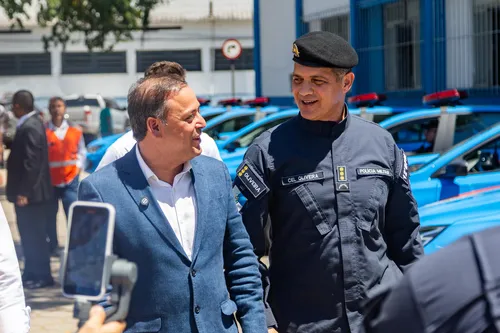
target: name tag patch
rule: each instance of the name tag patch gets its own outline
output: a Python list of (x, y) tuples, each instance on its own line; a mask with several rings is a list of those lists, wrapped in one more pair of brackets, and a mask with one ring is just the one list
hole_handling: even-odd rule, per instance
[(285, 186), (300, 183), (319, 180), (323, 180), (324, 178), (324, 173), (322, 172), (315, 172), (311, 173), (284, 177), (281, 178), (282, 184), (283, 185)]
[(237, 177), (240, 181), (251, 194), (254, 198), (258, 198), (263, 194), (269, 191), (269, 189), (258, 175), (249, 164), (245, 163), (237, 170)]
[(390, 176), (388, 177), (392, 176), (391, 171), (387, 169), (379, 168), (357, 168), (357, 175), (360, 176), (370, 176), (375, 175)]

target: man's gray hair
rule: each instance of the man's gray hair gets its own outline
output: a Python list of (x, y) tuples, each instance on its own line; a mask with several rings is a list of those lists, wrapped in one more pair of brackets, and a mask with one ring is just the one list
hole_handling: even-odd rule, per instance
[(151, 117), (159, 119), (165, 122), (167, 111), (166, 106), (167, 100), (180, 91), (183, 87), (187, 86), (186, 81), (180, 77), (158, 76), (153, 76), (140, 79), (130, 88), (128, 95), (128, 111), (130, 122), (134, 137), (137, 141), (141, 141), (145, 138), (147, 131), (147, 119)]

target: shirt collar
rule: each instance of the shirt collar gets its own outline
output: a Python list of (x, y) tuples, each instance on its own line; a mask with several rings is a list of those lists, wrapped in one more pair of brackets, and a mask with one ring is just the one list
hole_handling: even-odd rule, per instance
[(55, 126), (52, 121), (51, 119), (48, 124), (49, 124), (49, 129), (53, 130), (60, 129), (65, 129), (69, 127), (69, 125), (67, 121), (65, 120), (63, 120), (60, 127)]
[[(136, 156), (140, 167), (145, 177), (149, 184), (153, 182), (161, 182), (161, 181), (154, 173), (149, 167), (144, 160), (140, 152), (140, 150), (138, 144), (135, 145), (136, 149)], [(180, 176), (190, 171), (192, 167), (190, 162), (188, 161), (184, 164), (183, 169), (180, 173), (175, 176), (176, 177)]]
[(21, 127), (24, 122), (30, 117), (36, 114), (36, 111), (31, 111), (30, 113), (26, 114), (20, 118), (19, 119), (16, 127), (18, 128)]

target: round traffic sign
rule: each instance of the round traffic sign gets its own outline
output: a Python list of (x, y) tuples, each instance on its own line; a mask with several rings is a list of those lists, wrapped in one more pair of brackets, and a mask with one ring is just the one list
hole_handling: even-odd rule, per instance
[(228, 39), (223, 43), (222, 48), (222, 52), (224, 56), (225, 57), (230, 60), (234, 60), (240, 57), (242, 52), (242, 47), (239, 41), (235, 39)]

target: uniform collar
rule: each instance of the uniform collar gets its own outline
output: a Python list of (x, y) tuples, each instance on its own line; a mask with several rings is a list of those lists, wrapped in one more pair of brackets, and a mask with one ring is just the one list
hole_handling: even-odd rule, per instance
[(32, 111), (24, 115), (20, 118), (19, 119), (16, 127), (19, 128), (21, 127), (28, 118), (36, 114), (36, 111)]
[(336, 137), (342, 133), (345, 129), (350, 121), (351, 116), (345, 103), (345, 108), (346, 114), (345, 118), (341, 122), (331, 121), (316, 121), (308, 120), (304, 118), (299, 114), (299, 122), (301, 127), (311, 134), (316, 136), (325, 137)]

